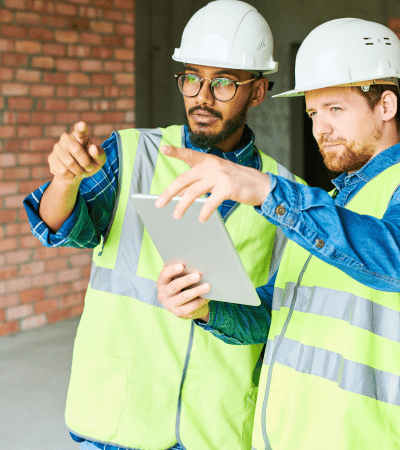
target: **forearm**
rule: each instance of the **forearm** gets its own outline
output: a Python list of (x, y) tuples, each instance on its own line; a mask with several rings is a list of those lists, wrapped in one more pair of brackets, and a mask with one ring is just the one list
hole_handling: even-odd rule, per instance
[[(383, 219), (358, 214), (342, 207), (336, 206), (334, 200), (325, 192), (320, 189), (291, 184), (284, 180), (279, 179), (271, 194), (263, 204), (261, 210), (262, 214), (273, 223), (281, 227), (286, 236), (322, 260), (338, 268), (361, 283), (375, 289), (396, 292), (400, 291), (400, 209), (397, 203), (389, 207)], [(279, 216), (277, 206), (284, 207), (284, 213)]]
[(62, 225), (70, 216), (75, 206), (78, 194), (80, 181), (76, 182), (67, 183), (55, 177), (45, 191), (39, 205), (39, 215), (51, 231), (54, 232), (58, 231)]

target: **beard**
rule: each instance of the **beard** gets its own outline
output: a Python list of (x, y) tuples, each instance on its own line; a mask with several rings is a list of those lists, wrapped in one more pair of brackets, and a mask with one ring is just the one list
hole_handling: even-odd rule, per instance
[[(322, 138), (318, 140), (319, 150), (323, 158), (325, 166), (331, 171), (339, 173), (359, 170), (362, 167), (372, 158), (376, 151), (376, 145), (382, 136), (382, 131), (375, 123), (368, 135), (360, 143), (355, 140), (350, 143), (342, 137), (334, 139), (326, 139)], [(344, 145), (344, 150), (340, 153), (333, 150), (325, 150), (322, 144), (333, 144), (331, 143)]]
[(207, 111), (208, 113), (212, 114), (221, 120), (223, 119), (222, 114), (218, 111), (211, 108), (205, 105), (203, 106), (197, 106), (189, 109), (185, 116), (186, 122), (190, 132), (190, 139), (193, 145), (201, 148), (214, 147), (224, 141), (245, 124), (246, 117), (248, 108), (251, 98), (249, 99), (242, 109), (236, 115), (225, 121), (225, 122), (221, 131), (217, 133), (212, 133), (207, 130), (207, 124), (202, 125), (202, 130), (197, 132), (194, 131), (190, 126), (188, 116), (199, 110)]

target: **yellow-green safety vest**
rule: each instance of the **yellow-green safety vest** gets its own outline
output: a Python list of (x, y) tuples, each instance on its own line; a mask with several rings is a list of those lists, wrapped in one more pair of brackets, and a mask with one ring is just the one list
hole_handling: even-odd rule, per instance
[[(162, 268), (162, 260), (131, 203), (130, 195), (137, 192), (159, 194), (180, 174), (189, 168), (184, 162), (163, 155), (158, 151), (162, 144), (183, 147), (183, 126), (173, 126), (165, 129), (143, 130), (124, 130), (116, 133), (120, 165), (117, 198), (112, 220), (103, 242), (94, 251), (92, 270), (83, 313), (76, 336), (66, 410), (66, 425), (73, 433), (87, 439), (135, 449), (158, 450), (169, 448), (178, 441), (186, 450), (250, 450), (258, 379), (252, 379), (263, 345), (242, 346), (228, 345), (189, 321), (177, 318), (157, 301), (156, 281)], [(286, 241), (282, 233), (249, 206), (240, 204), (225, 222), (229, 233), (255, 286), (264, 285), (275, 271)], [(261, 154), (263, 170), (295, 178), (268, 156)]]
[[(400, 294), (375, 290), (358, 282), (340, 270), (314, 256), (290, 240), (285, 250), (275, 285), (271, 326), (261, 374), (253, 434), (252, 450), (399, 450), (400, 443)], [(400, 163), (384, 171), (369, 182), (351, 199), (346, 208), (359, 214), (382, 218), (393, 194), (400, 184)], [(352, 264), (363, 270), (362, 264), (353, 260)]]

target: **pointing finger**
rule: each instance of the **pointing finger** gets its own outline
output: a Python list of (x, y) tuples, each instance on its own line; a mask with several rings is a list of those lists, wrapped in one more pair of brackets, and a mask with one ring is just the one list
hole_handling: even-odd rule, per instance
[(72, 134), (75, 138), (82, 146), (86, 148), (90, 143), (90, 139), (86, 123), (82, 121), (75, 123), (74, 128)]
[(193, 150), (186, 148), (181, 148), (165, 145), (161, 146), (161, 151), (164, 155), (178, 159), (186, 163), (191, 167), (195, 167), (205, 161), (210, 155), (206, 155), (198, 151)]

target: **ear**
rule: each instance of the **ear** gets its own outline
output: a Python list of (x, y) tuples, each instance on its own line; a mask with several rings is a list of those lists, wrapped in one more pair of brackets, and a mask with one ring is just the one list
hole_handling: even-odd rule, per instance
[(263, 77), (255, 80), (253, 83), (251, 100), (249, 106), (253, 107), (258, 105), (261, 104), (265, 97), (268, 89), (268, 79)]
[(383, 92), (381, 98), (380, 102), (382, 114), (382, 119), (387, 122), (395, 118), (397, 111), (398, 106), (396, 94), (392, 91), (388, 90)]

